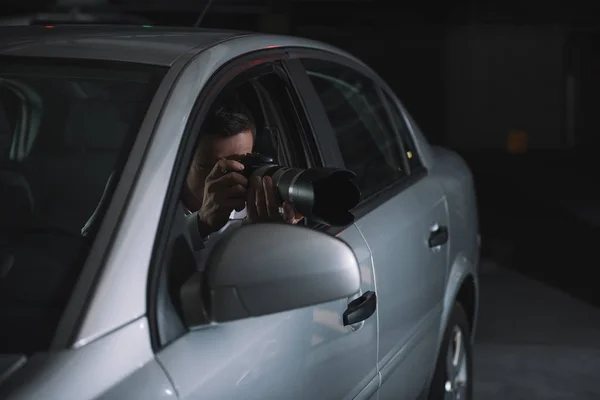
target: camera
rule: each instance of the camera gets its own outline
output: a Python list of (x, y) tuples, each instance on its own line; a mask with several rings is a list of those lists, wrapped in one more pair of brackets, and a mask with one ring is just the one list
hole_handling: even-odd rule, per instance
[(355, 182), (356, 175), (352, 171), (334, 168), (312, 168), (306, 169), (285, 167), (275, 164), (273, 158), (265, 155), (254, 153), (247, 153), (234, 159), (245, 166), (243, 173), (247, 178), (271, 176), (280, 202), (289, 201), (293, 203), (297, 211), (312, 221), (332, 226), (345, 226), (353, 222), (355, 218), (351, 211), (360, 202), (360, 191)]

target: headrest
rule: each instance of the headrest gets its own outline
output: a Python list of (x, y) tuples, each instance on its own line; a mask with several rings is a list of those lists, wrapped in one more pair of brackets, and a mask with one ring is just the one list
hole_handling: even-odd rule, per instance
[(12, 231), (21, 229), (29, 225), (32, 219), (34, 211), (34, 200), (30, 186), (26, 179), (21, 175), (12, 171), (0, 170), (0, 230), (5, 231)]

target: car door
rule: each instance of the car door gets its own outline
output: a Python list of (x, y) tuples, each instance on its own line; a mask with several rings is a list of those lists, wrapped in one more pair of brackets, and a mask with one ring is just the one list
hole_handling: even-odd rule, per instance
[(417, 148), (406, 149), (412, 142), (411, 132), (404, 118), (390, 118), (390, 110), (399, 113), (396, 104), (390, 105), (384, 100), (381, 89), (369, 71), (342, 58), (317, 56), (303, 58), (302, 62), (323, 106), (336, 137), (345, 167), (355, 171), (362, 194), (361, 202), (354, 212), (358, 218), (356, 224), (366, 240), (372, 253), (375, 273), (378, 302), (379, 339), (378, 366), (381, 381), (378, 399), (415, 399), (426, 384), (435, 363), (437, 342), (446, 274), (446, 252), (444, 248), (448, 234), (445, 200), (437, 184), (427, 176), (427, 169), (420, 163)]
[[(156, 239), (155, 262), (158, 267), (154, 273), (156, 283), (150, 285), (150, 297), (154, 311), (153, 326), (156, 356), (172, 381), (179, 399), (337, 399), (365, 398), (375, 393), (378, 386), (377, 363), (377, 315), (357, 324), (344, 327), (342, 316), (351, 300), (366, 292), (375, 292), (375, 286), (370, 252), (362, 235), (356, 226), (352, 225), (339, 232), (340, 237), (353, 248), (361, 267), (361, 289), (355, 296), (314, 306), (276, 314), (224, 323), (212, 323), (184, 326), (173, 304), (179, 301), (171, 289), (166, 272), (181, 269), (181, 265), (193, 263), (193, 256), (184, 239), (186, 230), (182, 215), (175, 210), (179, 207), (179, 195), (193, 151), (188, 151), (187, 159), (183, 157), (173, 172), (173, 182), (179, 182), (179, 186), (173, 186), (164, 212), (172, 218), (164, 219), (161, 236)], [(278, 86), (287, 96), (282, 98), (280, 93), (270, 93), (279, 107), (287, 107), (286, 115), (293, 115), (298, 127), (288, 133), (298, 135), (301, 130), (311, 130), (306, 112), (286, 71), (283, 50), (255, 51), (250, 55), (240, 57), (241, 46), (223, 46), (221, 57), (235, 60), (219, 70), (206, 85), (208, 89), (201, 92), (197, 104), (209, 103), (218, 93), (229, 91), (228, 82), (243, 73), (244, 79), (252, 79), (252, 68), (258, 69), (268, 62), (270, 67), (260, 69), (261, 79), (265, 79), (265, 70), (273, 71), (281, 80)], [(174, 90), (172, 98), (178, 98), (178, 90), (188, 91), (200, 69), (210, 64), (219, 67), (211, 54), (201, 55), (186, 67), (183, 76), (190, 76), (189, 82), (182, 78)], [(183, 143), (195, 143), (204, 114), (191, 115)], [(295, 148), (293, 152), (308, 157), (309, 149)], [(292, 146), (304, 147), (303, 141), (291, 139)], [(319, 162), (313, 158), (307, 162)]]

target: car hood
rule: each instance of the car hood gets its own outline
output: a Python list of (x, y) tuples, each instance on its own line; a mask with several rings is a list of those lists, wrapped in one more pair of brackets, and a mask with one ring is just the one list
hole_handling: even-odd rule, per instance
[(16, 371), (20, 368), (26, 363), (27, 359), (24, 355), (20, 354), (0, 354), (0, 386), (4, 382)]

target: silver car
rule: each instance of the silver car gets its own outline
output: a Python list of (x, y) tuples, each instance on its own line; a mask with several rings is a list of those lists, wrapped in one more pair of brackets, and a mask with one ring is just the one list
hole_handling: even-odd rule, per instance
[[(5, 399), (322, 399), (472, 399), (472, 342), (477, 318), (479, 241), (476, 203), (471, 173), (463, 160), (451, 151), (431, 146), (387, 84), (362, 62), (335, 47), (305, 39), (235, 32), (137, 27), (45, 27), (0, 28), (0, 204), (0, 398)], [(212, 103), (234, 92), (253, 108), (257, 125), (256, 152), (273, 155), (277, 163), (303, 168), (335, 167), (353, 170), (362, 198), (352, 210), (354, 221), (339, 228), (307, 221), (305, 226), (262, 224), (245, 226), (224, 238), (206, 258), (206, 270), (198, 272), (179, 198), (200, 126)]]

